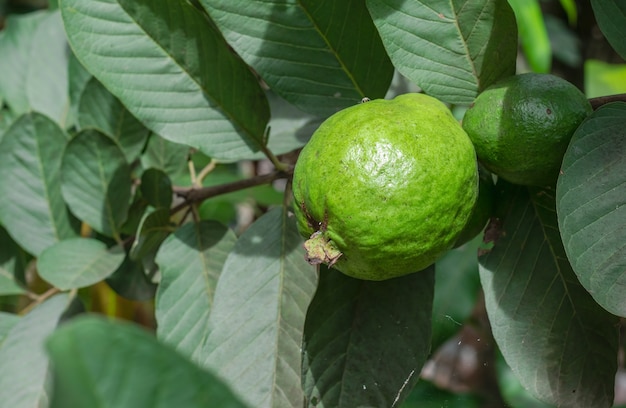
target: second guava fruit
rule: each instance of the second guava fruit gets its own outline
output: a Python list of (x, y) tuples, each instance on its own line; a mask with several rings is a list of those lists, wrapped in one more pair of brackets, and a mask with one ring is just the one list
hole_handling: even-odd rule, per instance
[(319, 127), (301, 153), (295, 167), (293, 179), (294, 209), (300, 233), (308, 239), (305, 244), (308, 261), (314, 264), (325, 263), (352, 277), (369, 280), (384, 280), (419, 271), (429, 266), (454, 245), (469, 218), (477, 198), (478, 178), (476, 155), (470, 139), (443, 103), (423, 94), (412, 93), (398, 96), (392, 100), (374, 100), (347, 108), (331, 116)]
[(477, 97), (463, 118), (463, 127), (473, 142), (479, 159), (487, 169), (504, 179), (515, 184), (541, 186), (554, 185), (558, 177), (562, 160), (573, 133), (582, 122), (592, 111), (591, 105), (582, 92), (572, 84), (561, 78), (548, 74), (527, 73), (506, 78), (489, 87)]

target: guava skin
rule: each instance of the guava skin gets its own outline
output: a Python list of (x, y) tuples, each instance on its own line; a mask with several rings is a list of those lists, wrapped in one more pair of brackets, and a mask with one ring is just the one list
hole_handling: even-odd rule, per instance
[(293, 179), (294, 209), (300, 233), (307, 238), (315, 234), (316, 243), (323, 237), (327, 247), (308, 256), (311, 263), (327, 263), (347, 275), (365, 280), (383, 280), (419, 271), (429, 266), (454, 245), (458, 235), (468, 220), (477, 197), (478, 175), (475, 152), (470, 140), (446, 106), (434, 98), (421, 94), (405, 94), (390, 100), (372, 100), (340, 111), (324, 121), (301, 152), (295, 167)]

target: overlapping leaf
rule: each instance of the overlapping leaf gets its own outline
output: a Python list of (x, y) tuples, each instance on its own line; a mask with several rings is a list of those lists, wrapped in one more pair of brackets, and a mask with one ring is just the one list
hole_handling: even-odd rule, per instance
[(0, 394), (2, 398), (2, 405), (14, 408), (29, 408), (48, 405), (47, 382), (49, 361), (44, 352), (44, 341), (55, 329), (63, 312), (69, 304), (69, 296), (65, 294), (59, 294), (41, 304), (15, 323), (5, 338), (0, 349)]
[(235, 408), (246, 408), (229, 389), (211, 374), (200, 369), (168, 347), (157, 342), (154, 337), (141, 328), (125, 323), (112, 322), (92, 316), (77, 319), (56, 331), (47, 342), (47, 349), (53, 362), (54, 384), (50, 408), (87, 407), (116, 408), (158, 407), (171, 407), (202, 408), (206, 407)]
[(123, 250), (119, 247), (107, 248), (106, 244), (96, 239), (84, 238), (75, 238), (59, 242), (43, 251), (38, 260), (38, 269), (41, 277), (61, 290), (66, 290), (85, 287), (98, 282), (109, 276), (121, 265), (125, 255)]
[(17, 120), (6, 132), (0, 143), (0, 205), (0, 220), (15, 241), (27, 251), (36, 256), (47, 247), (61, 240), (75, 236), (78, 228), (78, 223), (68, 210), (61, 193), (60, 169), (62, 153), (68, 139), (67, 135), (50, 119), (38, 113), (29, 113)]
[(318, 407), (397, 407), (402, 403), (418, 380), (421, 369), (430, 351), (431, 339), (431, 317), (434, 288), (434, 266), (425, 270), (399, 278), (379, 282), (365, 281), (348, 277), (335, 270), (321, 271), (319, 287), (307, 314), (304, 343), (303, 383), (309, 404)]
[(0, 227), (0, 296), (25, 293), (26, 291), (20, 281), (24, 281), (24, 273), (26, 261), (26, 257), (22, 249), (13, 241), (4, 228)]
[(261, 75), (273, 91), (304, 111), (326, 116), (348, 106), (354, 105), (364, 97), (379, 98), (384, 96), (391, 81), (393, 69), (363, 1), (324, 1), (302, 0), (298, 1), (242, 0), (200, 0), (234, 50)]
[(235, 243), (236, 238), (233, 232), (222, 225), (211, 221), (185, 224), (163, 242), (156, 257), (156, 261), (160, 267), (161, 279), (156, 298), (156, 317), (158, 324), (157, 335), (159, 339), (173, 346), (185, 355), (190, 356), (198, 352), (206, 338), (209, 314), (213, 304), (215, 288), (225, 260)]
[(446, 102), (458, 104), (470, 104), (478, 93), (500, 78), (514, 74), (517, 51), (517, 29), (514, 15), (506, 0), (471, 0), (451, 1), (427, 0), (399, 2), (395, 0), (367, 0), (367, 5), (393, 63), (400, 72), (418, 85), (427, 93)]
[(86, 68), (140, 120), (151, 130), (167, 139), (194, 147), (217, 159), (238, 160), (241, 154), (262, 148), (262, 139), (269, 116), (268, 104), (263, 92), (248, 67), (230, 51), (220, 34), (190, 2), (183, 0), (162, 1), (134, 0), (101, 0), (86, 2), (79, 0), (62, 0), (61, 9), (68, 38), (74, 52)]
[(170, 212), (168, 208), (159, 208), (151, 212), (146, 213), (142, 219), (137, 231), (135, 239), (129, 255), (133, 260), (140, 261), (142, 258), (151, 253), (155, 254), (160, 245), (174, 229), (176, 225), (172, 225), (170, 221)]
[(624, 41), (626, 34), (626, 5), (624, 2), (616, 1), (591, 0), (593, 11), (599, 26), (605, 36), (614, 49), (622, 58), (626, 59), (626, 41)]
[(493, 248), (487, 255), (479, 258), (481, 282), (484, 290), (487, 310), (494, 337), (507, 362), (524, 387), (537, 397), (551, 404), (575, 408), (610, 407), (613, 402), (614, 375), (617, 368), (618, 319), (601, 308), (585, 290), (577, 279), (566, 258), (559, 234), (555, 209), (554, 190), (533, 190), (529, 193), (525, 188), (504, 185), (501, 203), (508, 203), (499, 210), (504, 220)]
[(216, 289), (213, 309), (209, 318), (209, 336), (201, 352), (195, 359), (215, 371), (250, 405), (259, 408), (288, 407), (303, 406), (303, 395), (300, 378), (302, 359), (301, 355), (302, 339), (306, 310), (315, 290), (317, 278), (314, 268), (304, 260), (302, 240), (297, 231), (294, 218), (284, 209), (279, 207), (272, 210), (260, 218), (241, 235), (225, 264)]
[(63, 196), (74, 214), (97, 231), (108, 236), (119, 238), (119, 228), (126, 219), (130, 203), (131, 187), (130, 168), (120, 147), (114, 140), (98, 131), (89, 129), (79, 133), (69, 142), (64, 152), (62, 162), (62, 188)]
[(599, 304), (612, 313), (626, 317), (626, 229), (624, 225), (626, 216), (626, 103), (616, 102), (602, 107), (592, 114), (576, 131), (565, 155), (557, 189), (557, 207), (560, 230), (568, 257), (579, 280)]

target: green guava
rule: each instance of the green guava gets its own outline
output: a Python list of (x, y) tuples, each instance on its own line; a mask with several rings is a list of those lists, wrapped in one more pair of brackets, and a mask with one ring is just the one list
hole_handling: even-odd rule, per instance
[(294, 209), (300, 233), (308, 239), (305, 245), (308, 261), (313, 264), (325, 263), (352, 277), (369, 280), (384, 280), (419, 271), (429, 266), (454, 245), (471, 214), (478, 193), (478, 174), (476, 157), (472, 142), (445, 105), (439, 101), (423, 94), (403, 94), (391, 100), (373, 100), (344, 109), (324, 121), (301, 152), (294, 170), (293, 181)]

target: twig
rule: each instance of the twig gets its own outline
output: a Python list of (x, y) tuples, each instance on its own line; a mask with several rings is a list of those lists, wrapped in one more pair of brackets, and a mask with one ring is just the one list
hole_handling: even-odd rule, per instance
[(603, 96), (599, 97), (591, 98), (589, 100), (594, 111), (603, 105), (613, 102), (621, 101), (626, 103), (626, 93), (622, 93), (624, 94), (619, 94)]

